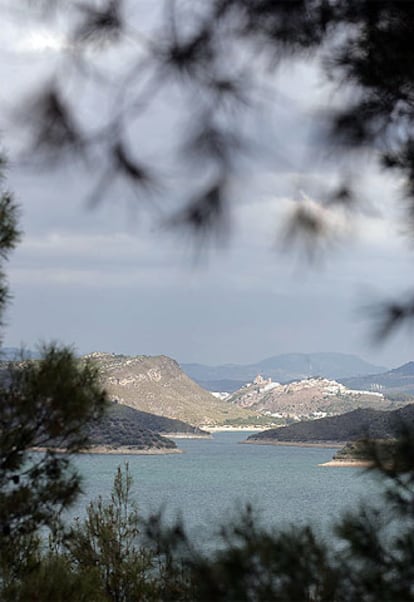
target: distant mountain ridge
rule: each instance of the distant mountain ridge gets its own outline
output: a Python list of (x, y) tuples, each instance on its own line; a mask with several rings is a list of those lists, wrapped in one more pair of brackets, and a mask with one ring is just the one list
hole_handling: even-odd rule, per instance
[(321, 353), (297, 353), (283, 354), (264, 359), (256, 363), (247, 365), (229, 364), (214, 366), (193, 363), (181, 364), (183, 371), (194, 380), (209, 390), (225, 390), (234, 391), (244, 384), (251, 381), (259, 374), (265, 377), (281, 383), (287, 383), (294, 380), (299, 380), (315, 376), (322, 376), (328, 378), (336, 379), (385, 372), (386, 368), (374, 365), (362, 359), (355, 355), (332, 352), (323, 352)]
[(390, 374), (400, 375), (407, 376), (413, 376), (414, 378), (414, 361), (410, 361), (396, 368), (389, 371)]
[(363, 376), (347, 378), (341, 378), (340, 381), (348, 387), (361, 388), (381, 391), (386, 392), (414, 394), (414, 362), (410, 361), (394, 369), (386, 371), (382, 373), (371, 374)]
[(2, 347), (0, 350), (0, 361), (19, 361), (23, 359), (40, 359), (41, 355), (40, 351), (30, 349), (14, 347)]

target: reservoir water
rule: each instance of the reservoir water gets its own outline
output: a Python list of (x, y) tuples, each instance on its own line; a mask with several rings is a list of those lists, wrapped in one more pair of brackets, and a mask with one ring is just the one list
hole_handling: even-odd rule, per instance
[(374, 500), (378, 498), (378, 483), (373, 476), (358, 468), (339, 468), (318, 466), (332, 458), (335, 449), (282, 446), (244, 445), (238, 443), (247, 437), (248, 433), (223, 432), (214, 434), (212, 440), (181, 439), (176, 442), (185, 453), (168, 455), (81, 455), (76, 461), (84, 480), (84, 493), (74, 513), (81, 514), (88, 501), (99, 496), (108, 497), (117, 467), (128, 462), (130, 473), (134, 480), (133, 494), (144, 516), (163, 507), (166, 520), (173, 520), (180, 514), (191, 533), (208, 536), (230, 518), (234, 518), (246, 504), (252, 504), (262, 522), (268, 526), (285, 526), (290, 523), (299, 524), (311, 523), (325, 531), (333, 521), (345, 511), (357, 507), (361, 500)]

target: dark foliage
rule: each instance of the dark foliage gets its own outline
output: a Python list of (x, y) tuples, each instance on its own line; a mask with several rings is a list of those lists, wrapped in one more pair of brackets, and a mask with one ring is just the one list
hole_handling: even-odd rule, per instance
[[(89, 422), (85, 430), (88, 435), (91, 445), (96, 446), (107, 446), (113, 448), (130, 446), (136, 449), (146, 449), (150, 448), (169, 449), (177, 449), (175, 442), (159, 434), (168, 424), (168, 418), (163, 423), (163, 418), (143, 412), (118, 404), (111, 404), (105, 414), (100, 420), (93, 423)], [(150, 425), (156, 426), (158, 424), (164, 427), (159, 430)], [(175, 421), (171, 421), (172, 425)]]
[[(52, 345), (43, 349), (39, 360), (25, 360), (8, 364), (3, 362), (0, 371), (0, 588), (7, 587), (17, 578), (35, 565), (39, 530), (43, 527), (56, 527), (61, 510), (72, 504), (80, 490), (80, 476), (74, 469), (70, 460), (71, 454), (86, 446), (89, 440), (84, 428), (86, 422), (95, 420), (101, 417), (107, 401), (106, 393), (101, 388), (98, 371), (90, 362), (80, 364), (70, 349)], [(8, 289), (2, 266), (21, 236), (17, 227), (18, 209), (9, 193), (5, 192), (0, 196), (0, 320), (3, 316), (8, 298)], [(65, 450), (65, 454), (57, 453), (56, 446)]]
[(369, 409), (359, 409), (340, 415), (302, 422), (279, 428), (265, 431), (252, 435), (248, 439), (254, 441), (266, 441), (323, 443), (353, 441), (365, 438), (377, 439), (396, 438), (400, 432), (402, 423), (408, 426), (414, 425), (414, 405), (410, 404), (402, 408), (391, 411), (384, 411)]
[[(83, 428), (86, 422), (100, 417), (106, 404), (106, 396), (100, 386), (96, 369), (90, 363), (81, 367), (70, 350), (51, 347), (44, 351), (43, 360), (26, 362), (3, 371), (2, 377), (0, 416), (0, 522), (3, 534), (12, 537), (37, 531), (40, 525), (48, 524), (55, 519), (60, 508), (66, 507), (73, 502), (80, 490), (80, 477), (72, 468), (69, 455), (87, 446), (89, 440)], [(57, 453), (56, 448), (64, 449), (68, 454)]]
[(160, 434), (183, 434), (199, 436), (209, 436), (208, 432), (179, 420), (160, 416), (139, 410), (117, 403), (112, 403), (108, 408), (103, 418), (99, 422), (90, 426), (90, 435), (93, 441), (99, 435), (99, 431), (116, 433), (117, 429), (121, 429), (126, 430), (131, 429), (131, 436), (134, 429), (139, 429), (151, 431)]

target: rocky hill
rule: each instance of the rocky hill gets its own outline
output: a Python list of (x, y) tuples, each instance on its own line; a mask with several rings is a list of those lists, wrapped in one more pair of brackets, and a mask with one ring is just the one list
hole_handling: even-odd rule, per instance
[(350, 378), (346, 378), (340, 379), (342, 383), (349, 387), (362, 388), (379, 391), (388, 394), (392, 393), (394, 397), (404, 399), (404, 395), (414, 396), (414, 362), (409, 362), (397, 368), (382, 373)]
[(208, 438), (211, 436), (209, 432), (184, 422), (180, 420), (172, 419), (138, 410), (128, 406), (116, 403), (112, 403), (107, 414), (111, 422), (115, 426), (120, 422), (121, 424), (126, 421), (139, 427), (166, 436), (176, 437), (201, 438)]
[(323, 378), (311, 378), (283, 385), (272, 380), (257, 376), (252, 383), (244, 386), (229, 397), (226, 401), (258, 413), (266, 413), (279, 418), (301, 419), (322, 417), (339, 414), (361, 407), (369, 407), (377, 409), (395, 409), (396, 404), (388, 400), (379, 392), (351, 390), (336, 381)]
[[(152, 423), (156, 426), (158, 417), (154, 417), (154, 422), (146, 416), (139, 412), (131, 408), (113, 403), (108, 409), (102, 419), (98, 422), (93, 424), (89, 424), (86, 428), (88, 434), (91, 441), (91, 451), (95, 448), (103, 449), (106, 451), (115, 451), (122, 448), (137, 452), (142, 451), (150, 452), (155, 450), (165, 452), (178, 451), (175, 442), (161, 435), (157, 432), (147, 427)], [(167, 422), (164, 423), (162, 418), (158, 426), (168, 427), (168, 419), (163, 419)]]
[(138, 410), (174, 419), (178, 419), (196, 426), (203, 425), (217, 425), (225, 423), (227, 419), (243, 418), (249, 415), (248, 411), (236, 406), (232, 406), (212, 395), (203, 389), (188, 377), (174, 360), (166, 356), (127, 356), (96, 352), (84, 357), (94, 359), (101, 371), (104, 385), (111, 399), (121, 404), (126, 405)]
[(386, 439), (395, 437), (402, 423), (414, 424), (414, 404), (411, 404), (393, 411), (382, 411), (370, 409), (358, 409), (339, 416), (328, 417), (312, 421), (306, 421), (279, 428), (261, 432), (250, 436), (246, 441), (250, 443), (293, 443), (332, 444), (343, 443), (369, 437), (375, 439)]

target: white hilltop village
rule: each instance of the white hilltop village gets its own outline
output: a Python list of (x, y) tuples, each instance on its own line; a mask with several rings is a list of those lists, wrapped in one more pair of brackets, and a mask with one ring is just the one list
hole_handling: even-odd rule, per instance
[(350, 389), (337, 381), (322, 377), (312, 377), (284, 384), (273, 382), (271, 378), (265, 378), (259, 374), (253, 381), (245, 384), (240, 389), (233, 393), (219, 392), (212, 392), (215, 397), (244, 408), (255, 409), (261, 414), (278, 418), (294, 420), (315, 419), (337, 414), (360, 407), (374, 407), (381, 409), (390, 404), (380, 391)]

